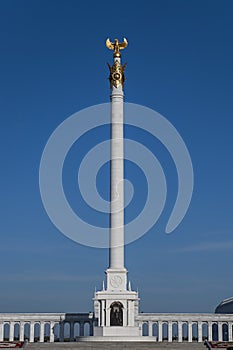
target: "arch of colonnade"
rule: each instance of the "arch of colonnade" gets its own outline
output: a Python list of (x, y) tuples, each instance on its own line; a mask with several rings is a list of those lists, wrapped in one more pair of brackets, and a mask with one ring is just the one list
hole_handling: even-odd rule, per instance
[[(0, 341), (7, 340), (11, 341), (16, 340), (24, 341), (26, 338), (31, 342), (43, 342), (47, 341), (51, 342), (58, 341), (75, 341), (77, 336), (93, 336), (93, 328), (96, 322), (92, 313), (79, 313), (75, 314), (55, 313), (34, 313), (32, 314), (0, 314)], [(142, 335), (154, 337), (155, 341), (181, 342), (185, 341), (190, 342), (196, 341), (201, 342), (205, 339), (223, 341), (232, 341), (233, 315), (229, 314), (164, 314), (140, 313), (136, 319), (141, 329)]]

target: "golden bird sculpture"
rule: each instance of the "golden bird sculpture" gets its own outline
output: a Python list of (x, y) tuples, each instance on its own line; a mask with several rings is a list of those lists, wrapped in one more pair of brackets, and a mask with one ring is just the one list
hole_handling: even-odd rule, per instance
[(110, 50), (114, 50), (114, 57), (121, 57), (121, 55), (120, 50), (121, 50), (125, 49), (128, 45), (128, 42), (126, 38), (123, 39), (123, 42), (119, 43), (119, 40), (117, 39), (114, 40), (114, 42), (111, 42), (109, 38), (106, 41), (106, 47), (110, 49)]

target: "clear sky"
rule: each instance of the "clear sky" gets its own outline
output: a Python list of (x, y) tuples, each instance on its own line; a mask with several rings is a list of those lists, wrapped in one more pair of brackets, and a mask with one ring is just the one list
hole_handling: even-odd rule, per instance
[[(232, 63), (232, 30), (233, 1), (166, 0), (148, 1), (56, 1), (2, 0), (0, 4), (0, 40), (1, 44), (0, 67), (1, 159), (0, 286), (0, 312), (87, 312), (93, 309), (92, 299), (95, 286), (101, 288), (104, 272), (108, 265), (108, 251), (104, 249), (95, 249), (75, 243), (59, 232), (51, 222), (42, 204), (39, 188), (39, 164), (44, 147), (50, 135), (59, 124), (72, 114), (86, 107), (109, 101), (108, 69), (106, 63), (112, 61), (112, 54), (105, 46), (106, 38), (127, 37), (129, 45), (123, 54), (123, 61), (128, 63), (126, 70), (125, 100), (152, 108), (167, 118), (177, 129), (188, 147), (193, 163), (195, 183), (192, 201), (187, 214), (177, 229), (170, 235), (165, 234), (165, 227), (176, 198), (177, 188), (177, 178), (174, 164), (159, 142), (142, 131), (126, 128), (126, 136), (136, 140), (152, 150), (160, 161), (167, 177), (168, 191), (166, 206), (157, 224), (144, 236), (126, 247), (126, 264), (133, 289), (138, 287), (141, 299), (141, 312), (212, 312), (219, 301), (233, 295), (232, 267), (233, 259), (233, 189), (232, 182), (233, 176), (232, 153), (233, 144), (232, 85), (233, 78)], [(79, 193), (75, 191), (75, 177), (79, 155), (72, 154), (67, 161), (64, 176), (67, 196), (78, 213)], [(106, 127), (82, 140), (83, 151), (87, 150), (99, 140), (104, 140), (110, 132)], [(109, 166), (105, 165), (98, 177), (99, 190), (106, 199), (109, 195)], [(126, 162), (127, 178), (131, 179), (137, 189), (141, 188), (141, 173), (130, 162)], [(137, 213), (138, 207), (144, 199), (143, 191), (137, 195), (129, 216)], [(99, 220), (104, 226), (109, 218), (105, 216)]]

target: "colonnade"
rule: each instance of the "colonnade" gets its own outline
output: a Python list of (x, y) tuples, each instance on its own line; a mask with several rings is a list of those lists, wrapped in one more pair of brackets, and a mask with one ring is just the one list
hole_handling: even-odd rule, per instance
[[(49, 342), (69, 340), (70, 341), (75, 341), (75, 336), (93, 335), (93, 319), (88, 313), (78, 314), (39, 314), (0, 314), (0, 341), (8, 340), (12, 341), (16, 340), (23, 341), (27, 338), (29, 342), (40, 342), (49, 341)], [(79, 327), (79, 332), (75, 334), (75, 328), (77, 324)], [(85, 334), (85, 325), (88, 324), (88, 334)]]
[[(210, 341), (214, 340), (223, 341), (233, 341), (233, 314), (173, 314), (139, 313), (136, 319), (136, 321), (141, 329), (141, 333), (143, 336), (143, 326), (147, 326), (147, 335), (154, 338), (154, 340), (159, 342), (166, 341), (171, 342), (176, 341), (181, 342), (185, 341), (190, 342), (196, 341), (201, 342), (205, 339)], [(95, 321), (93, 313), (77, 313), (72, 314), (58, 313), (38, 313), (36, 314), (0, 314), (0, 341), (4, 341), (4, 328), (7, 324), (7, 338), (10, 341), (17, 340), (24, 341), (26, 337), (30, 342), (38, 341), (41, 342), (47, 341), (51, 342), (58, 341), (62, 342), (63, 340), (75, 341), (76, 336), (82, 336), (93, 335), (93, 329)], [(77, 335), (77, 323), (79, 326), (79, 331)], [(88, 333), (85, 327), (88, 323)], [(18, 329), (16, 330), (16, 324)]]
[[(221, 341), (225, 340), (228, 341), (232, 341), (233, 315), (215, 314), (145, 314), (139, 313), (138, 320), (142, 335), (154, 336), (158, 342), (166, 341), (170, 342), (175, 341), (181, 342), (185, 341), (192, 342), (194, 341), (201, 342), (205, 339), (211, 341), (216, 340)], [(147, 324), (147, 334), (143, 334), (143, 325)], [(203, 327), (205, 327), (205, 332), (203, 328)], [(175, 333), (174, 330), (174, 325), (175, 327)]]

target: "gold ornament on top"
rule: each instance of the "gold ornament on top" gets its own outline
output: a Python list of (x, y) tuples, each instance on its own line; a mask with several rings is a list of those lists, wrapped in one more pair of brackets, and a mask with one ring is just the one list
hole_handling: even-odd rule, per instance
[(110, 72), (109, 80), (111, 89), (114, 87), (117, 88), (121, 85), (124, 86), (125, 76), (124, 77), (124, 72), (126, 65), (125, 63), (122, 67), (120, 62), (121, 52), (119, 51), (125, 49), (128, 45), (127, 39), (125, 38), (124, 37), (123, 42), (120, 43), (118, 39), (115, 39), (112, 43), (109, 38), (106, 41), (106, 47), (114, 51), (113, 57), (115, 58), (115, 63), (111, 66), (108, 62), (108, 65)]
[(128, 45), (128, 42), (126, 38), (123, 39), (123, 42), (119, 43), (118, 39), (116, 39), (115, 38), (114, 43), (110, 41), (109, 37), (106, 41), (106, 47), (110, 49), (110, 50), (114, 50), (114, 58), (120, 58), (121, 56), (120, 50), (121, 50), (125, 49)]
[(110, 72), (109, 78), (111, 90), (113, 87), (118, 88), (121, 84), (123, 88), (124, 86), (125, 77), (124, 74), (124, 70), (126, 66), (126, 64), (123, 65), (123, 67), (117, 59), (112, 66), (108, 63), (108, 65)]

